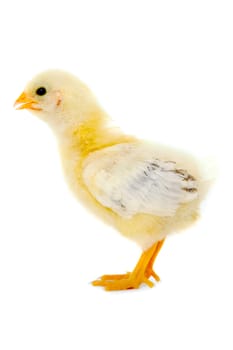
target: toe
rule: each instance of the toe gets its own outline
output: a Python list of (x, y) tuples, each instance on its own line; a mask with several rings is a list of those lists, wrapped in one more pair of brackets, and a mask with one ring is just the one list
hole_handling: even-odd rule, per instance
[(127, 274), (121, 274), (109, 275), (105, 275), (101, 276), (101, 280), (106, 281), (106, 280), (110, 281), (113, 280), (111, 281), (116, 280), (127, 279), (129, 277), (130, 273), (125, 273)]

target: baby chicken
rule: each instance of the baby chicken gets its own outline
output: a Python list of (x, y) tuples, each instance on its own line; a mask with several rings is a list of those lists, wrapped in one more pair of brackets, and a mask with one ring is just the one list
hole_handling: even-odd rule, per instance
[(199, 164), (192, 156), (167, 147), (146, 142), (125, 134), (109, 124), (110, 118), (101, 108), (90, 90), (79, 80), (69, 73), (57, 70), (49, 70), (38, 75), (30, 81), (15, 103), (16, 109), (28, 109), (34, 114), (49, 124), (57, 137), (65, 174), (71, 188), (79, 200), (88, 208), (99, 216), (107, 223), (113, 226), (123, 235), (139, 244), (143, 251), (137, 264), (132, 272), (118, 275), (104, 275), (91, 283), (95, 286), (103, 286), (107, 290), (121, 290), (137, 288), (143, 283), (153, 287), (152, 277), (159, 282), (159, 276), (153, 271), (153, 264), (162, 246), (166, 236), (189, 226), (198, 218), (199, 205), (207, 189), (207, 184), (203, 179)]

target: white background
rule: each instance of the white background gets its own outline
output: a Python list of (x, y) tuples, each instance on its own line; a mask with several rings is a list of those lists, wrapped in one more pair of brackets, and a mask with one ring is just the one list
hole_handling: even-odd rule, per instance
[[(145, 348), (158, 349), (232, 349), (233, 299), (232, 274), (233, 261), (232, 254), (232, 182), (233, 56), (233, 1), (186, 1), (126, 1), (49, 1), (9, 0), (0, 7), (0, 178), (0, 350), (121, 349)], [(90, 285), (90, 281), (105, 273), (119, 273), (132, 269), (140, 255), (140, 249), (85, 211), (73, 197), (64, 183), (55, 141), (48, 127), (26, 111), (15, 112), (12, 105), (31, 76), (46, 68), (61, 68), (73, 72), (90, 86), (104, 107), (123, 129), (138, 136), (180, 147), (202, 158), (210, 155), (218, 159), (219, 175), (216, 184), (202, 208), (202, 218), (196, 226), (181, 234), (169, 237), (156, 262), (156, 270), (163, 280), (152, 289), (144, 287), (137, 291), (107, 293)]]

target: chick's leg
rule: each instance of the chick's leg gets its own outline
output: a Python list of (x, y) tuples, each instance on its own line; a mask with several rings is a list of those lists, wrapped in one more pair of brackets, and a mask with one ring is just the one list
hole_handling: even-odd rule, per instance
[[(162, 240), (156, 243), (156, 248), (155, 248), (152, 256), (147, 266), (145, 273), (146, 277), (149, 278), (152, 276), (155, 280), (159, 282), (160, 281), (160, 277), (153, 271), (153, 265), (158, 254), (162, 247), (165, 240), (165, 239)], [(117, 280), (124, 279), (129, 277), (130, 273), (129, 272), (125, 274), (106, 275), (101, 276), (101, 280)]]
[(157, 280), (159, 280), (159, 278), (152, 268), (154, 261), (160, 250), (162, 246), (162, 242), (158, 242), (151, 246), (147, 251), (143, 252), (137, 264), (132, 272), (130, 273), (119, 275), (105, 275), (101, 277), (101, 279), (93, 281), (92, 284), (95, 286), (103, 286), (107, 290), (117, 290), (134, 289), (138, 288), (142, 283), (146, 283), (149, 287), (153, 287), (153, 282), (149, 280), (149, 277), (152, 276)]
[(164, 243), (165, 239), (163, 239), (157, 243), (156, 249), (155, 249), (152, 257), (148, 264), (146, 269), (145, 274), (147, 278), (151, 277), (151, 276), (158, 282), (160, 281), (160, 277), (155, 273), (153, 269), (153, 265), (155, 261), (155, 260), (159, 253)]

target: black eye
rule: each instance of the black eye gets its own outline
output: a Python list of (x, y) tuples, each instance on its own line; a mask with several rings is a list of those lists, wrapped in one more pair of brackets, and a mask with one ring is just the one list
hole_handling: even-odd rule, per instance
[(47, 91), (46, 90), (44, 87), (40, 87), (36, 90), (36, 94), (40, 96), (41, 96), (45, 95)]

